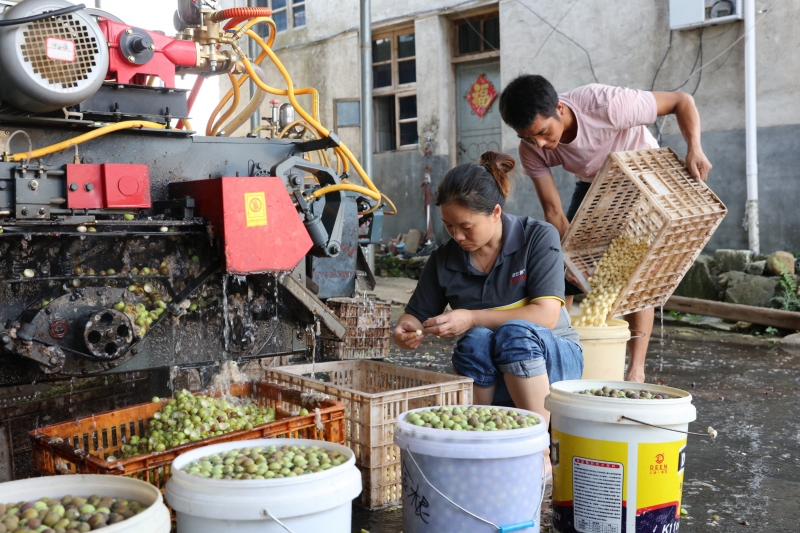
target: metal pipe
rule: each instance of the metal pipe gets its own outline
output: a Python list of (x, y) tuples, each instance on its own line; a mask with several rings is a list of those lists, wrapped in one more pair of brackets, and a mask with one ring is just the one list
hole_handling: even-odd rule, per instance
[(360, 43), (361, 77), (361, 145), (362, 150), (361, 163), (366, 174), (372, 178), (373, 164), (373, 119), (372, 96), (373, 79), (372, 74), (372, 49), (371, 26), (371, 0), (360, 0)]
[[(252, 132), (261, 125), (261, 118), (260, 107), (258, 107), (250, 117), (250, 131)], [(257, 44), (254, 39), (249, 39), (248, 44), (248, 55), (254, 60), (258, 55)], [(250, 97), (252, 99), (258, 89), (257, 89), (256, 84), (252, 78), (249, 78), (248, 83)], [(248, 7), (259, 7), (257, 1), (258, 0), (248, 0), (247, 3)]]
[(95, 0), (95, 7), (98, 9), (102, 9), (102, 0)]
[(744, 54), (745, 66), (746, 163), (747, 198), (746, 211), (746, 216), (748, 231), (748, 241), (750, 250), (755, 254), (760, 254), (758, 190), (757, 131), (757, 110), (756, 61), (755, 0), (744, 0), (745, 46)]
[[(362, 150), (361, 163), (366, 175), (373, 178), (373, 141), (374, 137), (373, 116), (373, 101), (372, 92), (373, 86), (372, 63), (371, 7), (371, 0), (360, 0), (360, 48), (361, 70), (361, 146)], [(375, 268), (374, 260), (375, 246), (370, 244), (366, 249), (366, 258), (370, 269), (374, 272)]]

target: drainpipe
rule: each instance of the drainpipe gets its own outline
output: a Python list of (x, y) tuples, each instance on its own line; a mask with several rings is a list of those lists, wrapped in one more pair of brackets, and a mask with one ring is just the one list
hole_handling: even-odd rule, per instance
[(361, 71), (361, 139), (362, 157), (361, 163), (367, 175), (372, 177), (373, 157), (373, 124), (372, 101), (372, 50), (371, 27), (371, 0), (360, 0), (360, 49)]
[[(372, 68), (371, 10), (371, 0), (360, 0), (360, 49), (361, 71), (361, 97), (360, 101), (361, 121), (361, 164), (366, 174), (372, 178), (373, 174), (373, 106), (372, 89), (373, 85)], [(375, 267), (374, 262), (375, 245), (369, 245), (366, 256), (370, 269), (374, 272)]]
[[(257, 108), (254, 113), (250, 117), (250, 133), (260, 126), (261, 118), (260, 108)], [(254, 39), (248, 39), (248, 55), (255, 61), (258, 55), (257, 44)], [(257, 87), (251, 76), (248, 81), (249, 93), (251, 98), (256, 94)], [(258, 7), (257, 0), (248, 0), (247, 3), (248, 7)]]
[(746, 217), (748, 229), (748, 237), (749, 249), (755, 254), (760, 254), (758, 194), (757, 128), (757, 116), (756, 61), (755, 0), (744, 0), (745, 46), (744, 54), (745, 66), (745, 100), (746, 128), (746, 169), (747, 191)]

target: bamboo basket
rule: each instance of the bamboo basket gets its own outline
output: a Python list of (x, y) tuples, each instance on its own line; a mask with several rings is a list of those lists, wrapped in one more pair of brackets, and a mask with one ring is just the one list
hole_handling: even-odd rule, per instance
[(727, 213), (726, 207), (705, 183), (694, 180), (677, 154), (668, 148), (611, 153), (594, 181), (562, 240), (562, 249), (567, 268), (576, 278), (582, 290), (588, 294), (591, 287), (587, 280), (593, 274), (595, 267), (613, 240), (622, 235), (651, 240), (649, 248), (628, 282), (618, 296), (607, 318), (622, 315), (665, 304), (720, 224)]

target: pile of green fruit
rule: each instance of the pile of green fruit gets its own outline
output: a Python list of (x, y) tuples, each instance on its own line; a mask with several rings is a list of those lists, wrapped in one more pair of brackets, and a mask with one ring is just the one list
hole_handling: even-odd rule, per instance
[[(157, 452), (191, 442), (240, 430), (251, 430), (255, 427), (275, 420), (276, 414), (274, 409), (258, 405), (254, 400), (247, 398), (216, 398), (200, 395), (196, 396), (186, 390), (182, 390), (173, 398), (167, 401), (148, 423), (148, 427), (144, 437), (131, 436), (129, 442), (122, 446), (123, 457), (127, 458), (146, 453)], [(153, 398), (153, 402), (160, 402), (160, 398)]]
[(88, 497), (75, 497), (68, 495), (60, 499), (43, 498), (35, 502), (25, 502), (0, 504), (0, 533), (84, 533), (109, 526), (121, 522), (145, 511), (149, 507), (139, 502), (96, 495)]
[(660, 393), (653, 393), (644, 389), (640, 390), (624, 389), (615, 389), (605, 386), (600, 389), (588, 389), (581, 391), (576, 391), (577, 394), (588, 395), (602, 397), (629, 399), (654, 399), (658, 400), (665, 399), (671, 399), (672, 397), (666, 394)]
[(348, 459), (344, 454), (317, 446), (308, 447), (285, 445), (279, 449), (275, 446), (246, 448), (230, 450), (223, 453), (210, 455), (188, 463), (181, 470), (188, 474), (207, 478), (229, 480), (259, 480), (275, 478), (293, 477), (327, 470), (345, 463)]
[(493, 407), (481, 407), (477, 406), (463, 407), (455, 407), (445, 406), (410, 413), (405, 417), (405, 421), (421, 427), (459, 431), (490, 431), (519, 429), (531, 427), (541, 423), (540, 419), (532, 414), (522, 415), (516, 411)]

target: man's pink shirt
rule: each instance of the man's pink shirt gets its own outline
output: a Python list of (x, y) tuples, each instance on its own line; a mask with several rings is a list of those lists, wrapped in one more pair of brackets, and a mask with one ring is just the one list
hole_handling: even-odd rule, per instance
[(576, 138), (569, 144), (560, 144), (553, 150), (542, 149), (521, 139), (518, 151), (519, 157), (526, 174), (532, 178), (546, 177), (552, 167), (561, 166), (582, 181), (591, 182), (600, 170), (608, 154), (612, 152), (655, 148), (659, 145), (645, 126), (655, 122), (657, 115), (657, 104), (651, 92), (599, 84), (590, 84), (559, 95), (559, 99), (571, 109), (577, 121), (578, 130)]

